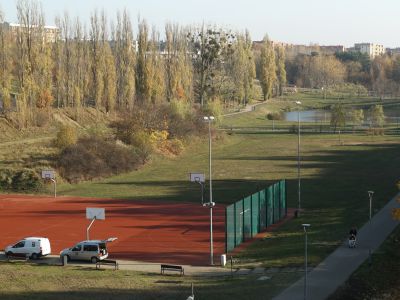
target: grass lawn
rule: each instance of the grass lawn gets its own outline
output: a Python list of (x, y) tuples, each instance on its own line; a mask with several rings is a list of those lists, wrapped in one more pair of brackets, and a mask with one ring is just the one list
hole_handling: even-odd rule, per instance
[(231, 276), (209, 278), (171, 275), (165, 276), (150, 274), (145, 274), (131, 271), (95, 270), (91, 268), (58, 267), (54, 266), (30, 265), (19, 263), (1, 263), (0, 282), (0, 299), (69, 299), (127, 299), (131, 300), (136, 299), (163, 299), (167, 300), (180, 299), (186, 299), (191, 293), (191, 283), (194, 283), (195, 300), (205, 299), (209, 300), (230, 299), (270, 299), (286, 284), (296, 279), (301, 274), (295, 273), (280, 273), (271, 275), (269, 280), (256, 280), (261, 276), (229, 277)]

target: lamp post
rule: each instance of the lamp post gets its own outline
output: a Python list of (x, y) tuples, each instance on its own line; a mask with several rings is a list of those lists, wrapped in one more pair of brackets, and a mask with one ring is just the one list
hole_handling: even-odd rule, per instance
[(301, 187), (300, 168), (300, 129), (301, 131), (300, 122), (300, 113), (299, 106), (301, 105), (301, 101), (297, 101), (295, 102), (298, 106), (297, 111), (298, 109), (298, 138), (297, 157), (297, 163), (298, 187), (298, 212), (297, 212), (299, 215), (301, 208)]
[(307, 228), (311, 226), (310, 224), (302, 224), (304, 230), (305, 236), (305, 258), (304, 273), (305, 271), (304, 278), (304, 300), (308, 299), (307, 298), (307, 264), (308, 259), (307, 248)]
[[(372, 233), (372, 228), (372, 200), (374, 192), (375, 191), (368, 191), (369, 199), (369, 225), (370, 237)], [(373, 264), (372, 263), (371, 248), (371, 241), (369, 244), (369, 265)]]
[(214, 264), (213, 255), (213, 206), (215, 206), (215, 203), (213, 202), (212, 193), (212, 168), (211, 143), (212, 142), (211, 135), (211, 123), (215, 118), (212, 116), (205, 116), (204, 119), (208, 123), (209, 133), (209, 188), (210, 194), (209, 199), (209, 203), (205, 203), (204, 206), (208, 206), (210, 209), (210, 264), (212, 265)]

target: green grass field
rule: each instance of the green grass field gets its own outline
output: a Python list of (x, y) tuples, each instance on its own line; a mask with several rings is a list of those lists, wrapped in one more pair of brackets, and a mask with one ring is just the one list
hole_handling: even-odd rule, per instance
[(210, 277), (206, 278), (174, 275), (163, 276), (155, 274), (148, 274), (129, 271), (96, 270), (92, 268), (61, 267), (38, 265), (29, 265), (21, 263), (0, 263), (1, 270), (0, 275), (0, 299), (24, 299), (86, 299), (93, 298), (101, 300), (106, 299), (127, 299), (131, 300), (156, 299), (186, 299), (191, 293), (191, 284), (194, 284), (195, 299), (217, 300), (222, 299), (236, 299), (240, 300), (251, 299), (269, 299), (288, 283), (296, 279), (301, 274), (295, 273), (280, 273), (272, 275), (269, 280), (258, 281), (259, 276), (232, 277), (228, 276), (220, 277)]

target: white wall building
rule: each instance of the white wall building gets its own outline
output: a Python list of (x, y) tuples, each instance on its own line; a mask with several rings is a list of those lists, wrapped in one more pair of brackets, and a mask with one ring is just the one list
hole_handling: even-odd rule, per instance
[(358, 43), (354, 44), (354, 51), (359, 51), (359, 52), (368, 54), (370, 58), (374, 58), (376, 56), (384, 54), (385, 52), (384, 46), (382, 45), (371, 43)]

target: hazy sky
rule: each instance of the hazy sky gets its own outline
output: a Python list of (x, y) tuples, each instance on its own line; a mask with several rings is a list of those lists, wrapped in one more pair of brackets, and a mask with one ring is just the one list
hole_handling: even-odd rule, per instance
[[(54, 19), (56, 15), (62, 15), (65, 9), (73, 16), (79, 16), (82, 21), (88, 22), (92, 11), (96, 8), (105, 10), (109, 18), (115, 18), (116, 11), (127, 8), (135, 27), (138, 14), (146, 19), (150, 25), (155, 25), (161, 32), (166, 21), (172, 21), (184, 25), (199, 24), (203, 22), (225, 26), (237, 30), (249, 29), (254, 40), (260, 40), (267, 33), (272, 40), (301, 44), (317, 43), (321, 45), (334, 45), (339, 44), (351, 47), (355, 42), (370, 42), (382, 44), (386, 47), (400, 47), (400, 36), (397, 32), (400, 28), (400, 0), (394, 0), (283, 0), (139, 0), (41, 0), (48, 25), (54, 25)], [(6, 20), (12, 22), (16, 22), (16, 0), (0, 0), (0, 7), (4, 11)]]

